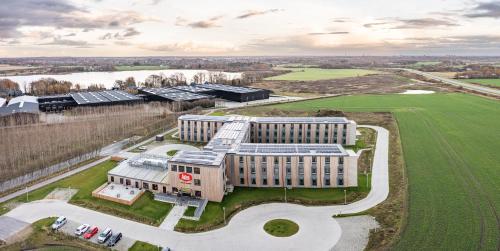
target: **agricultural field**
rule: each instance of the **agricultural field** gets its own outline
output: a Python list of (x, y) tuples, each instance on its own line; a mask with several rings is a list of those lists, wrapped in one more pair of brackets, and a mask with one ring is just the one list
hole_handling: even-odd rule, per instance
[(417, 67), (424, 66), (429, 66), (436, 65), (442, 63), (439, 61), (420, 61), (416, 63), (411, 66)]
[(116, 71), (127, 71), (146, 70), (162, 70), (167, 69), (169, 68), (165, 66), (149, 65), (130, 66), (128, 65), (120, 65), (114, 67)]
[(469, 79), (465, 80), (461, 80), (470, 83), (484, 85), (491, 86), (500, 87), (500, 79)]
[(274, 80), (297, 81), (310, 81), (331, 79), (335, 79), (353, 77), (363, 76), (371, 74), (376, 74), (381, 72), (371, 70), (359, 69), (331, 69), (309, 68), (281, 68), (279, 69), (291, 70), (292, 72), (281, 75), (276, 76), (267, 78), (264, 80)]
[(499, 233), (500, 183), (500, 172), (498, 172), (500, 136), (495, 130), (500, 127), (500, 105), (498, 101), (465, 94), (447, 94), (413, 95), (369, 95), (347, 96), (283, 104), (258, 108), (261, 113), (263, 109), (271, 111), (280, 110), (297, 112), (306, 111), (317, 111), (321, 109), (336, 109), (352, 112), (378, 112), (389, 111), (393, 113), (399, 125), (409, 185), (408, 216), (406, 226), (399, 241), (395, 245), (396, 250), (437, 250), (498, 250), (500, 231)]

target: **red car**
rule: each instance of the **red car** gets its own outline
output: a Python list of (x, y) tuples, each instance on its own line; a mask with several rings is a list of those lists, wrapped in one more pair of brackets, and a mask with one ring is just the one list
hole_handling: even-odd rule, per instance
[(86, 239), (90, 239), (95, 235), (97, 234), (99, 230), (98, 227), (94, 226), (92, 227), (82, 236)]

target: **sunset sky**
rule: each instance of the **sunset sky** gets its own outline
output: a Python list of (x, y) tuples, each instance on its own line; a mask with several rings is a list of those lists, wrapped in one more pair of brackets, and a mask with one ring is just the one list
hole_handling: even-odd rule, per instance
[(280, 55), (345, 55), (349, 56), (366, 55), (500, 55), (500, 1), (420, 0), (332, 0), (328, 1), (262, 0), (243, 1), (233, 0), (204, 1), (182, 0), (87, 0), (83, 1), (57, 0), (0, 0), (0, 57), (55, 56), (183, 56), (206, 55), (231, 56)]

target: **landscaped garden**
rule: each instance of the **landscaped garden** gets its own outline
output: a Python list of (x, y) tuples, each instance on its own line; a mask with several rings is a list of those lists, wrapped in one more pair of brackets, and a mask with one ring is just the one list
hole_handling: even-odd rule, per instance
[(276, 237), (287, 237), (291, 236), (295, 234), (299, 231), (299, 225), (294, 222), (290, 220), (284, 219), (275, 219), (267, 222), (266, 223), (263, 228), (269, 234)]

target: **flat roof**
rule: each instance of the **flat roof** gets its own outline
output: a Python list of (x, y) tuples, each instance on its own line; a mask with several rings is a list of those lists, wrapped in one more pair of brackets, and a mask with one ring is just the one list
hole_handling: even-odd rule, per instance
[(6, 99), (0, 97), (0, 107), (4, 106), (6, 103)]
[(203, 99), (211, 98), (212, 96), (196, 93), (180, 90), (172, 88), (143, 88), (141, 90), (147, 93), (158, 96), (175, 101), (189, 101)]
[(108, 172), (109, 175), (116, 176), (124, 177), (152, 182), (160, 183), (167, 177), (168, 171), (168, 158), (158, 155), (141, 154), (141, 155), (135, 157), (128, 160), (122, 161), (119, 165)]
[(209, 92), (214, 91), (211, 89), (205, 88), (199, 85), (181, 85), (183, 86), (179, 86), (171, 87), (178, 90), (180, 90), (194, 93), (198, 93)]
[(219, 167), (223, 162), (225, 157), (225, 153), (221, 152), (207, 151), (200, 150), (202, 151), (180, 151), (175, 154), (170, 160), (172, 162), (186, 163), (191, 164), (206, 165)]
[(210, 141), (204, 148), (214, 151), (233, 151), (242, 143), (246, 142), (248, 138), (250, 123), (247, 121), (234, 121), (230, 123), (225, 123), (217, 132)]
[(236, 154), (245, 155), (296, 155), (335, 156), (350, 156), (347, 152), (341, 145), (337, 144), (271, 144), (249, 143), (242, 143), (236, 151)]
[(182, 115), (177, 119), (182, 120), (194, 120), (198, 121), (217, 122), (224, 122), (228, 121), (229, 117), (225, 116), (216, 116), (200, 115), (196, 115), (189, 114), (185, 115)]
[(261, 91), (265, 91), (263, 89), (259, 89), (246, 87), (236, 86), (227, 85), (219, 84), (213, 84), (208, 83), (204, 84), (196, 85), (194, 86), (216, 90), (229, 92), (236, 93), (249, 93)]
[(255, 117), (253, 121), (254, 121), (258, 123), (348, 123), (349, 121), (344, 117)]
[(0, 116), (4, 116), (12, 114), (21, 113), (30, 113), (34, 114), (39, 113), (39, 105), (37, 99), (37, 97), (31, 96), (20, 96), (14, 98), (10, 100), (8, 104), (1, 107), (0, 108)]
[(91, 104), (120, 102), (125, 101), (139, 101), (142, 99), (130, 94), (123, 91), (115, 90), (105, 90), (107, 91), (89, 92), (85, 92), (71, 93), (70, 95), (76, 102), (79, 105)]

